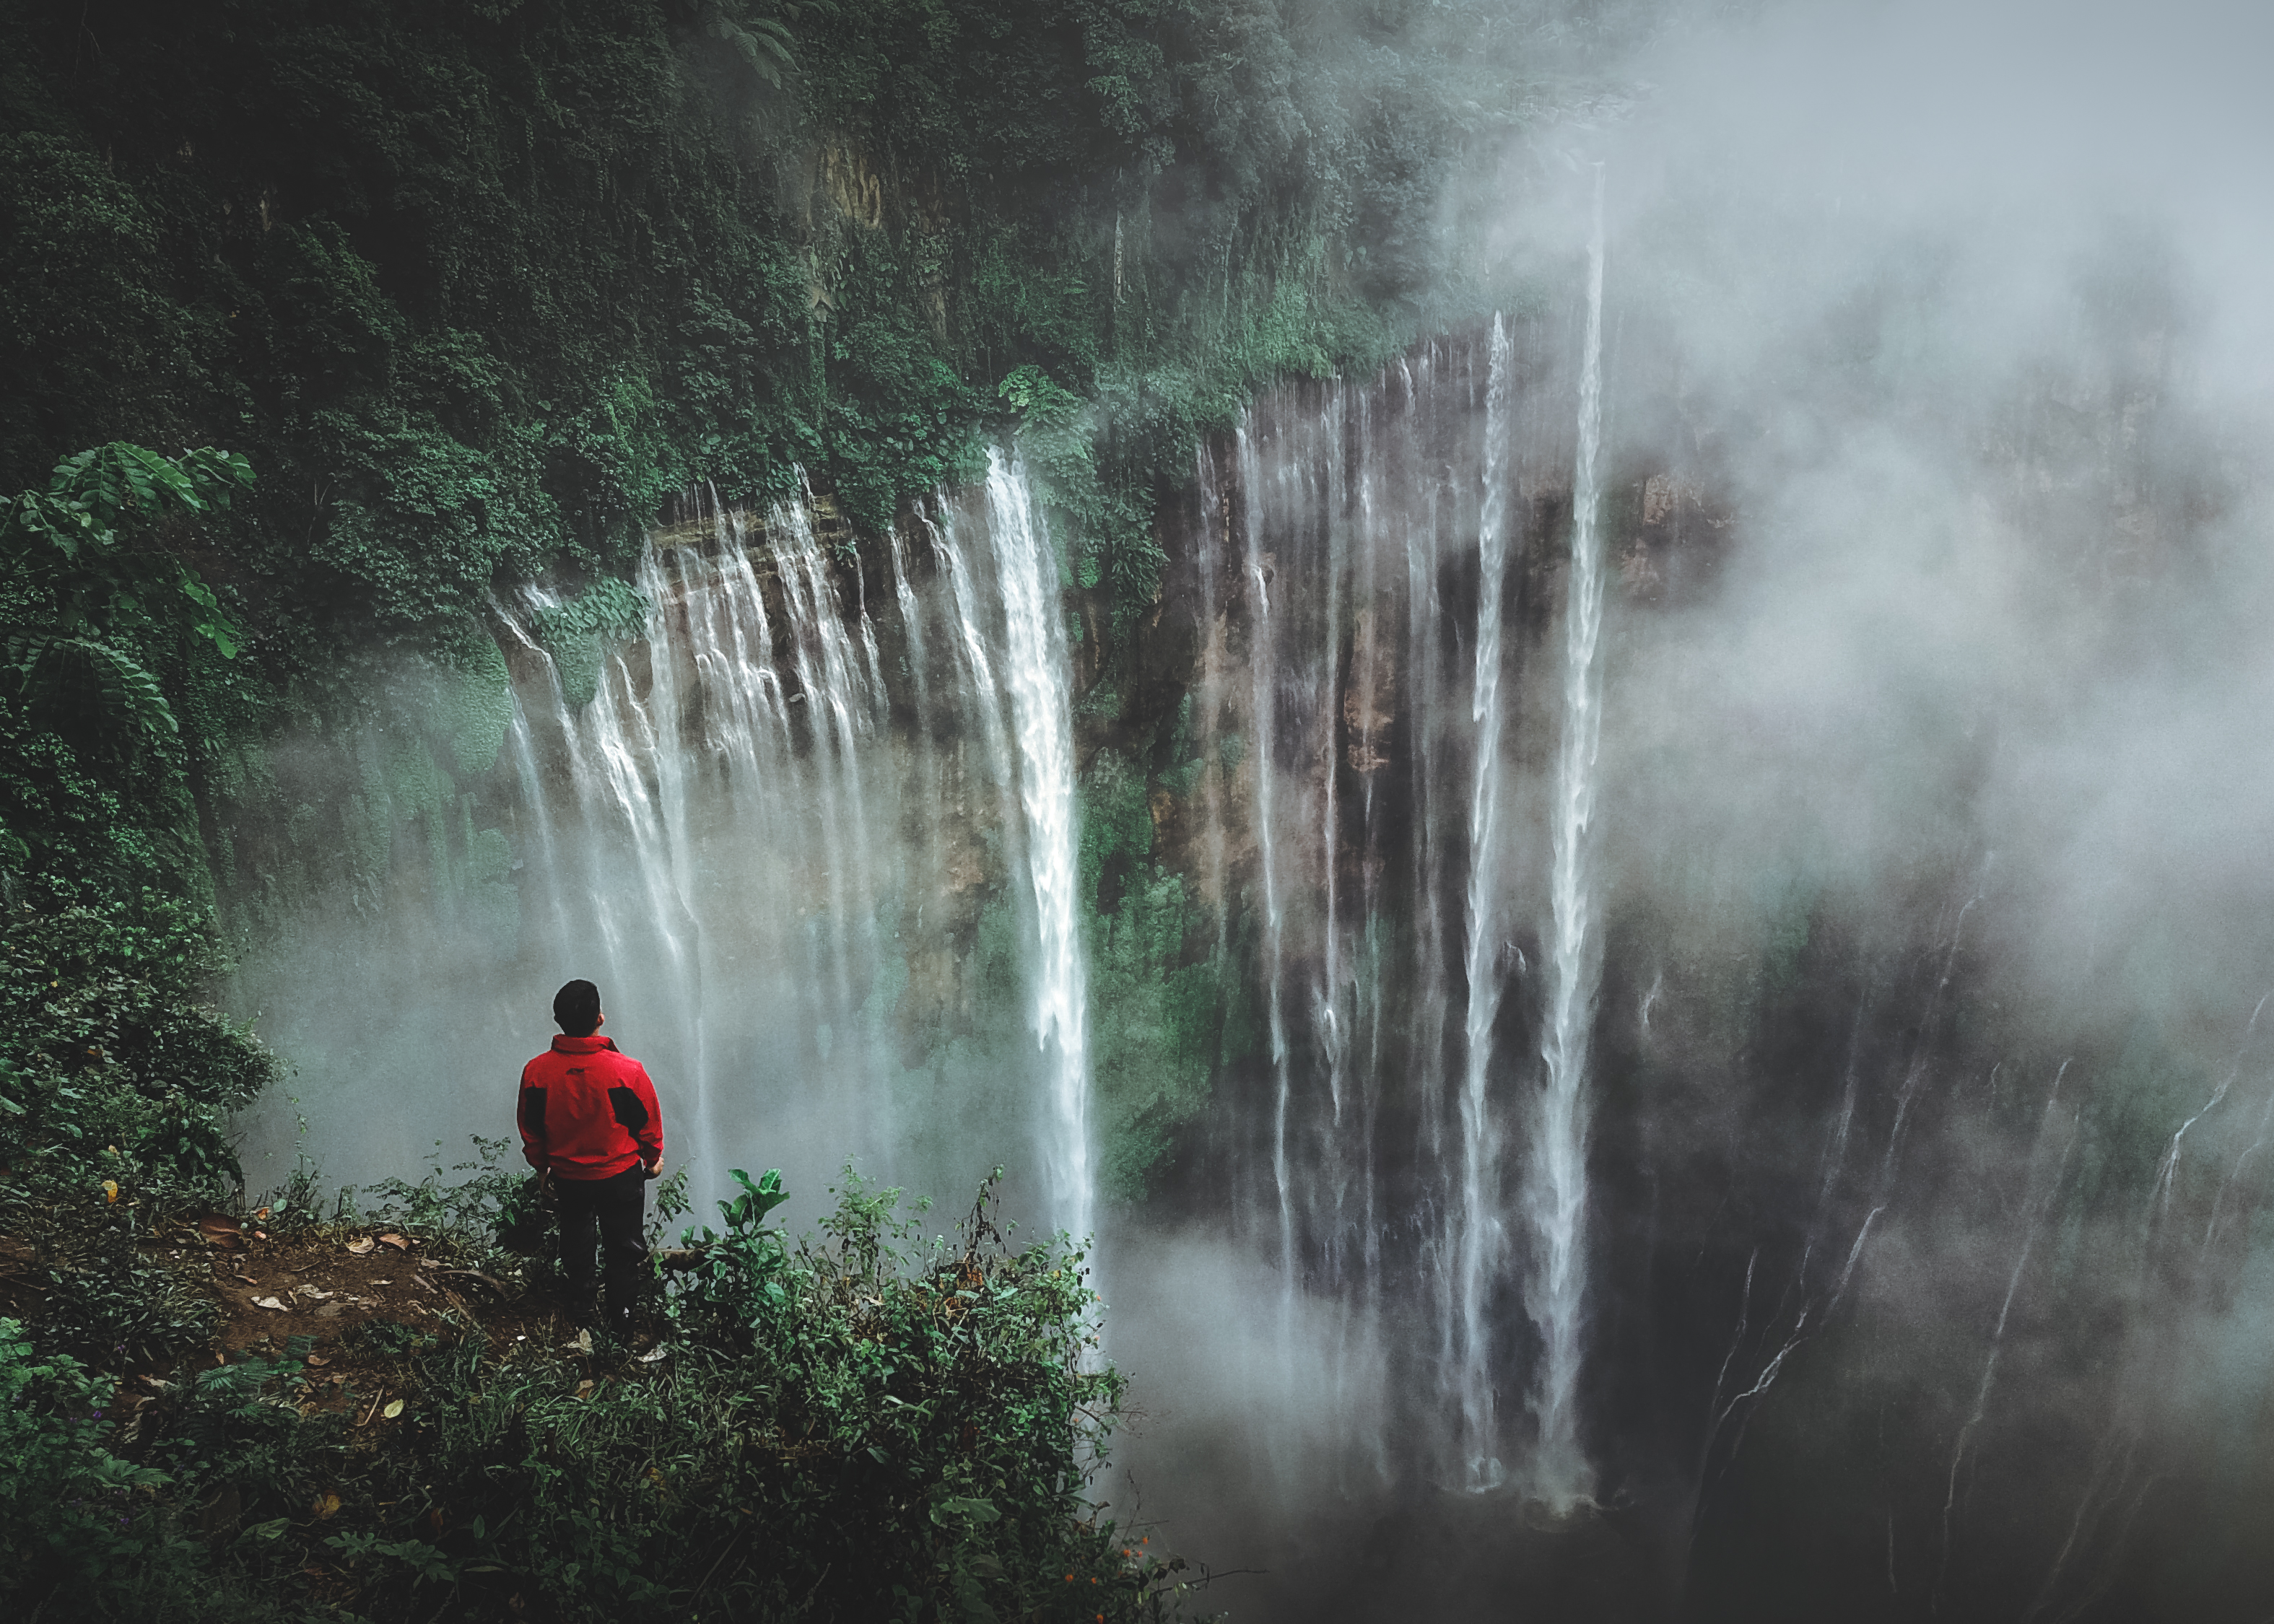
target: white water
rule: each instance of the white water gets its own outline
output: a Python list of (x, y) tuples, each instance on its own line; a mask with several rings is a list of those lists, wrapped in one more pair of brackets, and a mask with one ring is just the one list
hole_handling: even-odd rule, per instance
[(1089, 1131), (1087, 992), (1076, 905), (1077, 842), (1068, 654), (1055, 556), (1035, 513), (1026, 477), (998, 451), (990, 454), (985, 493), (1005, 610), (1005, 674), (1018, 748), (1020, 791), (1028, 830), (1028, 868), (1038, 937), (1034, 983), (1034, 1027), (1037, 1041), (1050, 1062), (1050, 1182), (1059, 1223), (1081, 1243), (1094, 1234), (1095, 1195)]
[(1496, 1429), (1492, 1342), (1486, 1312), (1504, 1250), (1498, 1184), (1499, 1132), (1490, 1096), (1492, 1030), (1500, 1003), (1498, 895), (1500, 763), (1502, 723), (1501, 695), (1502, 610), (1508, 550), (1506, 485), (1512, 350), (1505, 326), (1496, 314), (1493, 327), (1488, 377), (1481, 515), (1479, 531), (1479, 605), (1472, 701), (1474, 752), (1469, 825), (1470, 874), (1466, 898), (1465, 1064), (1459, 1097), (1461, 1154), (1456, 1279), (1457, 1395), (1471, 1488), (1494, 1487), (1503, 1478)]
[[(777, 504), (757, 526), (712, 496), (650, 543), (636, 580), (655, 607), (644, 638), (609, 646), (594, 701), (570, 711), (550, 658), (522, 623), (557, 600), (541, 593), (501, 612), (518, 676), (508, 761), (520, 781), (528, 953), (542, 976), (588, 975), (601, 984), (614, 1034), (648, 1063), (664, 1089), (674, 1154), (690, 1154), (704, 1188), (724, 1166), (785, 1164), (814, 1197), (840, 1159), (949, 1199), (999, 1161), (1038, 1196), (1048, 1222), (1084, 1237), (1096, 1225), (1088, 1101), (1087, 999), (1074, 906), (1076, 851), (1067, 656), (1053, 560), (1019, 470), (998, 458), (982, 509), (892, 538), (889, 582), (914, 728), (895, 730), (883, 644), (863, 606), (855, 572), (822, 546), (809, 497)], [(966, 1048), (909, 1073), (897, 1011), (914, 958), (951, 961), (960, 949), (938, 921), (985, 880), (991, 860), (1023, 900), (1016, 956), (1041, 1066)], [(976, 827), (998, 831), (995, 860), (940, 805), (977, 791)]]
[[(791, 1123), (816, 1161), (853, 1151), (871, 1175), (951, 1194), (949, 1151), (982, 1143), (1033, 1191), (1027, 1211), (1081, 1237), (1096, 1229), (1098, 1155), (1081, 907), (1072, 656), (1054, 551), (1020, 468), (998, 454), (983, 487), (916, 515), (877, 559), (874, 596), (887, 622), (871, 630), (850, 563), (822, 543), (809, 498), (782, 504), (755, 525), (712, 498), (696, 522), (659, 534), (638, 578), (657, 607), (647, 641), (613, 650), (594, 704), (568, 715), (542, 655), (525, 649), (515, 744), (538, 932), (604, 983), (619, 1036), (670, 1081), (713, 1167), (796, 1162)], [(1449, 1482), (1487, 1488), (1517, 1475), (1503, 1426), (1517, 1267), (1510, 1222), (1518, 1143), (1492, 1036), (1513, 955), (1511, 756), (1520, 492), (1566, 457), (1561, 436), (1526, 440), (1510, 323), (1488, 342), (1416, 356), (1368, 387), (1332, 387), (1244, 421), (1201, 514), (1200, 833), (1188, 857), (1226, 906), (1206, 931), (1222, 951), (1253, 954), (1253, 1139), (1227, 1166), (1276, 1271), (1277, 1343), (1286, 1370), (1307, 1370), (1333, 1415), (1409, 1415)], [(998, 906), (1016, 978), (992, 1038), (967, 1038), (974, 909)], [(1427, 1307), (1404, 1388), (1387, 1392), (1403, 1304)], [(1372, 1425), (1341, 1470), (1388, 1470), (1392, 1434)], [(1584, 628), (1600, 613), (1600, 572), (1574, 574)]]
[[(1519, 643), (1526, 503), (1560, 495), (1571, 431), (1526, 406), (1515, 361), (1527, 342), (1504, 320), (1489, 337), (1432, 346), (1370, 382), (1305, 387), (1261, 402), (1201, 471), (1193, 583), (1201, 667), (1192, 696), (1191, 810), (1168, 809), (1152, 855), (1222, 910), (1193, 920), (1186, 951), (1224, 955), (1247, 989), (1224, 1013), (1224, 1134), (1196, 1128), (1178, 1154), (1209, 1158), (1277, 1293), (1256, 1304), (1286, 1372), (1356, 1432), (1332, 1470), (1348, 1487), (1388, 1473), (1409, 1438), (1445, 1484), (1480, 1487), (1524, 1477), (1511, 1410), (1521, 1258), (1512, 1218), (1525, 1142), (1510, 1090), (1518, 1062), (1493, 1028), (1525, 960), (1514, 951), (1524, 811), (1515, 777), (1538, 709), (1518, 703), (1520, 673), (1560, 658)], [(666, 1084), (675, 1151), (704, 1168), (781, 1165), (813, 1196), (847, 1151), (873, 1176), (947, 1199), (996, 1161), (1012, 1168), (1013, 1211), (1083, 1236), (1096, 1228), (1099, 1153), (1079, 884), (1073, 656), (1052, 546), (1017, 464), (998, 455), (983, 486), (929, 505), (871, 554), (872, 631), (849, 556), (823, 538), (821, 508), (801, 497), (753, 522), (716, 500), (656, 537), (638, 580), (657, 607), (647, 637), (613, 649), (595, 703), (569, 715), (540, 651), (515, 655), (523, 715), (514, 729), (528, 964), (602, 981), (615, 1034)], [(1321, 1464), (1302, 1441), (1260, 1452), (1283, 1492), (1297, 1492)]]
[(1598, 165), (1587, 282), (1587, 308), (1580, 393), (1571, 551), (1564, 614), (1564, 697), (1552, 827), (1552, 939), (1547, 956), (1549, 989), (1542, 1049), (1546, 1077), (1534, 1105), (1523, 1206), (1534, 1254), (1525, 1289), (1526, 1307), (1543, 1347), (1530, 1400), (1538, 1431), (1530, 1487), (1536, 1497), (1560, 1513), (1590, 1494), (1593, 1477), (1579, 1438), (1577, 1395), (1585, 1304), (1585, 1259), (1588, 1111), (1585, 1090), (1591, 1019), (1601, 962), (1587, 861), (1601, 722), (1599, 658), (1604, 585), (1598, 528), (1604, 240), (1602, 169)]
[(1275, 741), (1278, 661), (1269, 583), (1262, 547), (1265, 508), (1261, 460), (1248, 425), (1243, 424), (1236, 432), (1235, 455), (1243, 505), (1244, 566), (1250, 591), (1254, 819), (1263, 902), (1263, 972), (1267, 990), (1268, 1034), (1273, 1086), (1270, 1165), (1276, 1205), (1282, 1306), (1279, 1322), (1283, 1342), (1289, 1334), (1295, 1295), (1299, 1290), (1288, 1135), (1292, 1083), (1284, 996), (1284, 923), (1275, 845)]

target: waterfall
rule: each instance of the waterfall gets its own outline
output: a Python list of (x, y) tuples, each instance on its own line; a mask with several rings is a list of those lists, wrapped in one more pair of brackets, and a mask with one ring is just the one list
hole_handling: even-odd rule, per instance
[(1539, 1498), (1560, 1512), (1589, 1494), (1593, 1483), (1578, 1434), (1577, 1389), (1585, 1297), (1585, 1258), (1588, 1113), (1585, 1089), (1590, 1026), (1601, 961), (1586, 863), (1600, 729), (1600, 685), (1598, 659), (1604, 587), (1598, 530), (1604, 238), (1603, 169), (1596, 169), (1573, 496), (1572, 538), (1564, 616), (1564, 697), (1553, 815), (1548, 1002), (1542, 1042), (1545, 1078), (1532, 1113), (1524, 1208), (1536, 1254), (1525, 1299), (1543, 1347), (1530, 1402), (1539, 1427), (1532, 1487)]
[(1005, 608), (1005, 673), (1019, 756), (1018, 782), (1028, 830), (1028, 859), (1038, 946), (1034, 989), (1034, 1029), (1038, 1044), (1050, 1058), (1050, 1095), (1053, 1127), (1049, 1140), (1053, 1197), (1061, 1223), (1081, 1243), (1093, 1234), (1095, 1198), (1089, 1139), (1086, 978), (1078, 926), (1076, 819), (1067, 647), (1058, 598), (1056, 557), (1037, 520), (1025, 476), (996, 450), (990, 456), (985, 497)]
[[(1510, 1312), (1560, 1301), (1517, 1268), (1516, 1168), (1550, 1160), (1513, 1116), (1510, 977), (1523, 974), (1514, 891), (1531, 816), (1516, 763), (1552, 753), (1553, 709), (1520, 702), (1525, 673), (1556, 662), (1521, 642), (1532, 493), (1562, 492), (1570, 419), (1527, 409), (1557, 378), (1540, 326), (1502, 316), (1484, 335), (1430, 346), (1370, 380), (1300, 385), (1258, 402), (1221, 446), (1201, 447), (1191, 569), (1189, 707), (1163, 724), (1189, 813), (1154, 794), (1155, 863), (1180, 869), (1194, 901), (1182, 951), (1241, 966), (1246, 1001), (1209, 1035), (1227, 1132), (1190, 1151), (1217, 1159), (1232, 1217), (1276, 1276), (1268, 1313), (1287, 1380), (1315, 1390), (1326, 1413), (1370, 1417), (1339, 1471), (1390, 1473), (1406, 1434), (1448, 1483), (1487, 1489), (1516, 1475), (1506, 1395), (1520, 1371)], [(998, 451), (981, 485), (922, 503), (870, 551), (867, 597), (825, 504), (804, 492), (754, 512), (704, 493), (652, 538), (636, 578), (654, 608), (644, 635), (608, 648), (593, 703), (571, 713), (540, 638), (520, 636), (511, 763), (522, 780), (531, 961), (602, 981), (617, 1035), (651, 1065), (702, 1165), (802, 1165), (809, 1187), (850, 1149), (868, 1173), (944, 1197), (997, 1162), (1012, 1167), (1021, 1217), (1088, 1237), (1096, 1228), (1102, 1129), (1096, 1104), (1073, 723), (1075, 662), (1056, 551), (1022, 468)], [(1593, 637), (1601, 600), (1587, 497), (1567, 620), (1565, 709), (1593, 726)], [(1563, 901), (1554, 929), (1566, 1045), (1555, 1052), (1556, 1086), (1577, 1087), (1585, 913)], [(1562, 883), (1584, 902), (1580, 849), (1568, 829), (1556, 847)], [(1590, 366), (1580, 482), (1593, 492), (1597, 381)], [(1285, 1485), (1306, 1471), (1299, 1447), (1265, 1451)], [(505, 613), (517, 634), (554, 600), (538, 596)], [(1591, 765), (1593, 746), (1565, 719), (1565, 755)], [(1547, 1212), (1527, 1182), (1522, 1214), (1539, 1235)], [(1584, 829), (1585, 787), (1556, 803)]]
[[(1088, 1094), (1087, 999), (1079, 927), (1069, 660), (1052, 553), (1020, 471), (998, 455), (983, 499), (890, 538), (891, 622), (879, 635), (850, 558), (823, 544), (809, 493), (748, 515), (706, 491), (651, 538), (635, 577), (653, 609), (643, 635), (607, 646), (592, 701), (572, 710), (538, 624), (560, 597), (536, 590), (497, 613), (517, 680), (508, 760), (520, 785), (529, 959), (539, 978), (585, 974), (601, 983), (615, 1033), (659, 1077), (674, 1139), (704, 1171), (738, 1163), (802, 1165), (813, 1189), (848, 1152), (867, 1173), (950, 1193), (1000, 1161), (1045, 1186), (1048, 1221), (1086, 1237), (1096, 1224)], [(954, 966), (972, 938), (972, 910), (1013, 892), (1023, 898), (1016, 967), (1040, 1068), (922, 1026), (902, 1006), (915, 963)], [(941, 804), (977, 792), (976, 820), (943, 818)], [(891, 688), (903, 679), (910, 702), (897, 721)]]
[(1261, 459), (1250, 428), (1244, 423), (1236, 432), (1236, 459), (1243, 505), (1244, 566), (1250, 587), (1254, 824), (1259, 846), (1259, 868), (1263, 903), (1264, 966), (1272, 1086), (1270, 1167), (1277, 1211), (1277, 1235), (1283, 1291), (1282, 1335), (1285, 1336), (1293, 1295), (1298, 1289), (1294, 1214), (1287, 1136), (1292, 1086), (1284, 996), (1284, 925), (1275, 850), (1275, 759), (1276, 653), (1269, 581), (1262, 548), (1264, 504)]
[(1460, 1091), (1460, 1227), (1457, 1244), (1457, 1394), (1472, 1488), (1495, 1487), (1503, 1476), (1496, 1448), (1494, 1382), (1487, 1304), (1501, 1257), (1502, 1234), (1496, 1176), (1500, 1141), (1489, 1094), (1492, 1030), (1499, 1005), (1497, 893), (1501, 838), (1498, 818), (1502, 715), (1500, 694), (1502, 612), (1508, 548), (1506, 486), (1512, 351), (1505, 325), (1495, 314), (1490, 348), (1479, 555), (1479, 602), (1472, 703), (1475, 736), (1469, 830), (1470, 871), (1465, 909), (1465, 1063)]

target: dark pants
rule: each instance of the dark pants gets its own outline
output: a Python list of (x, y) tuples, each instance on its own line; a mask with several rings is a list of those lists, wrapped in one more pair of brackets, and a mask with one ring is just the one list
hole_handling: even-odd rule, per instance
[(561, 1265), (571, 1291), (589, 1297), (595, 1282), (595, 1228), (605, 1259), (607, 1306), (612, 1318), (625, 1318), (639, 1294), (647, 1252), (643, 1235), (646, 1177), (637, 1164), (618, 1175), (591, 1181), (554, 1177), (561, 1242)]

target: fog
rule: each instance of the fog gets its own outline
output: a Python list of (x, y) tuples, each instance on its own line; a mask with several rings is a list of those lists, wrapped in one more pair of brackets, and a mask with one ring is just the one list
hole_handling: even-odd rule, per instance
[[(1377, 1451), (1383, 1416), (1232, 1333), (1199, 1347), (1133, 1313), (1116, 1349), (1143, 1393), (1187, 1395), (1127, 1447), (1139, 1484), (1189, 1479), (1202, 1515), (1169, 1528), (1220, 1562), (1268, 1550), (1276, 1572), (1221, 1583), (1234, 1616), (1704, 1616), (2259, 1617), (2270, 1575), (2233, 1551), (2268, 1490), (2240, 1439), (2263, 1436), (2269, 1277), (2257, 1193), (2274, 1082), (2256, 1013), (2274, 979), (2274, 743), (2268, 735), (2266, 449), (2274, 337), (2266, 289), (2274, 117), (2255, 83), (2274, 20), (2248, 6), (1856, 6), (1674, 14), (1629, 69), (1639, 89), (1621, 114), (1536, 129), (1449, 202), (1448, 217), (1482, 222), (1480, 277), (1515, 266), (1576, 334), (1576, 274), (1597, 164), (1606, 177), (1614, 592), (1596, 870), (1611, 933), (1594, 1079), (1614, 1116), (1595, 1140), (1593, 1442), (1608, 1459), (1601, 1522), (1540, 1534), (1520, 1494), (1483, 1515)], [(1350, 1424), (1331, 1463), (1227, 1496), (1224, 1435), (1283, 1427), (1290, 1380)], [(1247, 1398), (1211, 1410), (1227, 1362), (1254, 1372)], [(1759, 991), (1781, 932), (1798, 984)], [(1605, 1576), (1607, 1528), (1639, 1543)]]
[[(2274, 1153), (2274, 655), (2266, 447), (2274, 416), (2272, 16), (2246, 5), (1854, 5), (1679, 8), (1515, 139), (1478, 151), (1445, 197), (1449, 283), (1499, 294), (1379, 377), (1286, 387), (1201, 449), (1140, 658), (1190, 714), (1159, 739), (1150, 838), (1181, 954), (1123, 983), (1102, 925), (1054, 947), (1037, 761), (1067, 751), (1095, 811), (1137, 751), (1079, 690), (1047, 739), (1012, 701), (1008, 531), (968, 498), (931, 507), (860, 575), (799, 588), (782, 538), (811, 519), (694, 507), (650, 559), (651, 639), (606, 672), (588, 710), (500, 608), (519, 710), (482, 805), (418, 812), (457, 890), (312, 921), (246, 973), (321, 1112), (306, 1147), (335, 1179), (402, 1170), (434, 1140), (497, 1132), (558, 980), (593, 974), (626, 1049), (650, 1057), (706, 1164), (786, 1165), (807, 1222), (841, 1156), (953, 1206), (998, 1161), (1032, 1224), (1066, 1222), (1070, 1179), (1096, 1192), (1109, 1340), (1139, 1411), (1098, 1492), (1220, 1577), (1201, 1599), (1239, 1618), (2263, 1618), (2274, 1248), (2264, 1203)], [(1584, 858), (1593, 968), (1580, 1426), (1593, 1493), (1559, 1504), (1531, 1473), (1546, 1325), (1525, 1289), (1543, 1246), (1523, 1206), (1550, 957), (1571, 935), (1549, 905), (1587, 245), (1603, 196), (1603, 728)], [(1480, 766), (1472, 703), (1488, 476), (1508, 499), (1508, 743)], [(1469, 964), (1498, 979), (1481, 1109), (1506, 1163), (1464, 1194), (1457, 1092)], [(1214, 1011), (1198, 1077), (1133, 1095), (1113, 1045), (1169, 1056), (1170, 978)], [(410, 1116), (346, 1081), (377, 1052), (453, 1088)], [(1185, 1087), (1209, 1096), (1133, 1175), (1081, 1159), (1130, 1142)], [(290, 1161), (294, 1125), (275, 1109), (255, 1125), (255, 1177)], [(1037, 1012), (1081, 971), (1091, 991), (1087, 1036)], [(485, 896), (512, 921), (509, 976), (469, 924)], [(506, 830), (518, 868), (480, 870), (476, 812)], [(412, 705), (357, 748), (374, 762), (419, 734)], [(615, 922), (580, 936), (563, 910), (615, 889)], [(1079, 1133), (1050, 1090), (1075, 1073), (1096, 1081)], [(1465, 1299), (1454, 1259), (1482, 1243), (1497, 1267)], [(1497, 332), (1512, 398), (1488, 403)]]

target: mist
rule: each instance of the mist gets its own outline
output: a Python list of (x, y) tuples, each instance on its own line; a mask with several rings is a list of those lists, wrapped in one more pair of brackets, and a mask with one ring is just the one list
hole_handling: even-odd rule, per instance
[[(2274, 1089), (2257, 1016), (2273, 980), (2264, 474), (2274, 337), (2263, 289), (2274, 121), (2248, 81), (2274, 31), (2249, 7), (1781, 7), (1672, 17), (1628, 67), (1641, 89), (1620, 113), (1537, 130), (1448, 202), (1447, 217), (1487, 222), (1477, 272), (1521, 267), (1570, 342), (1596, 168), (1606, 180), (1612, 593), (1596, 874), (1610, 937), (1598, 1033), (1592, 1442), (1608, 1456), (1604, 1525), (1637, 1543), (1623, 1577), (1587, 1580), (1612, 1532), (1539, 1534), (1519, 1496), (1481, 1519), (1410, 1461), (1382, 1460), (1382, 1412), (1232, 1336), (1201, 1349), (1133, 1327), (1119, 1350), (1142, 1392), (1221, 1392), (1224, 1359), (1254, 1365), (1246, 1400), (1156, 1423), (1127, 1452), (1157, 1505), (1166, 1473), (1220, 1491), (1224, 1433), (1269, 1432), (1293, 1380), (1351, 1424), (1334, 1463), (1208, 1503), (1209, 1553), (1276, 1550), (1275, 1575), (1224, 1581), (1263, 1616), (2248, 1616), (2269, 1576), (2226, 1542), (2267, 1492), (2233, 1453), (2265, 1403), (2266, 1270), (2250, 1229)], [(1534, 804), (1510, 909), (1540, 921), (1545, 813)], [(1370, 1344), (1419, 1339), (1412, 1305), (1362, 1326)], [(1526, 380), (1572, 409), (1567, 348)], [(1561, 560), (1539, 548), (1528, 590), (1560, 596)], [(1534, 745), (1517, 793), (1547, 796), (1547, 752)], [(1544, 673), (1526, 726), (1535, 740), (1553, 726)]]
[[(1161, 1544), (1223, 1573), (1200, 1599), (1238, 1618), (2259, 1618), (2264, 1613), (2274, 1154), (2274, 658), (2266, 440), (2273, 421), (2271, 19), (2244, 5), (1853, 5), (1672, 9), (1512, 139), (1479, 143), (1442, 199), (1446, 324), (1375, 375), (1286, 384), (1201, 441), (1188, 487), (1163, 507), (1163, 588), (1133, 627), (1011, 514), (1028, 487), (1014, 451), (982, 494), (943, 492), (855, 562), (815, 537), (828, 504), (692, 495), (649, 546), (641, 635), (605, 642), (586, 696), (538, 628), (545, 593), (494, 605), (513, 696), (481, 805), (413, 804), (390, 753), (445, 748), (434, 707), (407, 698), (349, 751), (395, 788), (379, 840), (429, 841), (450, 884), (306, 923), (241, 978), (326, 1112), (304, 1140), (279, 1109), (254, 1124), (255, 1177), (300, 1154), (355, 1181), (501, 1126), (559, 980), (600, 980), (613, 1034), (655, 1071), (703, 1212), (728, 1165), (783, 1165), (809, 1222), (843, 1161), (954, 1209), (998, 1162), (1022, 1222), (1095, 1231), (1108, 1337), (1139, 1412), (1099, 1492)], [(1581, 1306), (1541, 1306), (1542, 1028), (1558, 953), (1587, 971)], [(1565, 767), (1582, 379), (1600, 377), (1600, 748), (1586, 759), (1577, 915), (1552, 894)], [(1542, 1372), (1573, 1335), (1585, 1481), (1547, 1474)], [(348, 1082), (379, 1051), (448, 1087), (410, 1116)], [(1021, 599), (1018, 570), (1057, 558), (1064, 615)], [(1590, 348), (1585, 273), (1600, 229), (1602, 330)]]

